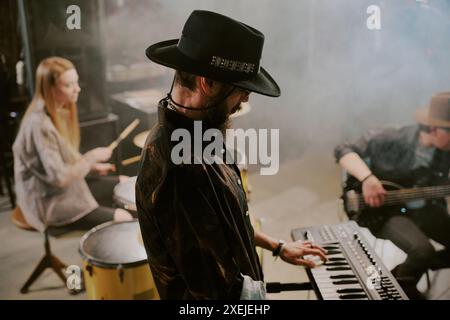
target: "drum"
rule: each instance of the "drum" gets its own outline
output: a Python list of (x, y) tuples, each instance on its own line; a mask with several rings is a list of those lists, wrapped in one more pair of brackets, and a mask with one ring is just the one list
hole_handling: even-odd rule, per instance
[(95, 227), (83, 236), (80, 242), (80, 246), (79, 251), (83, 259), (83, 272), (86, 290), (88, 299), (125, 299), (129, 300), (134, 299), (138, 300), (147, 299), (160, 299), (147, 261), (145, 249), (143, 245), (140, 229), (138, 222), (135, 220), (124, 222), (108, 222)]
[(136, 207), (135, 194), (135, 186), (137, 177), (135, 176), (130, 178), (123, 182), (118, 183), (114, 188), (113, 197), (114, 200), (118, 206), (126, 210), (137, 211)]
[(133, 143), (138, 147), (142, 149), (144, 147), (147, 137), (150, 132), (149, 130), (147, 131), (145, 131), (138, 134), (133, 138)]

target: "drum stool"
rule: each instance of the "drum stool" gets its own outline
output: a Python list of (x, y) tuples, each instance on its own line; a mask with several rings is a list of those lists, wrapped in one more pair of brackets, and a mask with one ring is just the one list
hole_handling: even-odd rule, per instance
[[(20, 290), (21, 293), (24, 294), (28, 292), (30, 287), (37, 279), (47, 268), (51, 268), (58, 276), (63, 282), (66, 286), (66, 277), (62, 270), (68, 267), (56, 257), (51, 251), (48, 232), (47, 233), (47, 229), (44, 233), (44, 245), (45, 253), (43, 257), (30, 276)], [(16, 206), (12, 213), (11, 219), (14, 225), (21, 229), (29, 231), (38, 231), (27, 223), (20, 208)]]

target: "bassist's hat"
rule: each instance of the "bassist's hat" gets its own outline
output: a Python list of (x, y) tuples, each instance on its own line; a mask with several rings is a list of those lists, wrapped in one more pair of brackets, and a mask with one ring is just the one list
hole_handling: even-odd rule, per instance
[(441, 127), (450, 128), (450, 92), (442, 92), (436, 94), (432, 96), (429, 106), (425, 108), (418, 109), (415, 115), (418, 122), (423, 125), (435, 127)]

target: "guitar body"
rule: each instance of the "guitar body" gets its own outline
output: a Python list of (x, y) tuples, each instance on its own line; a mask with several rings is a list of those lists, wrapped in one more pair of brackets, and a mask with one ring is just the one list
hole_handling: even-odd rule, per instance
[[(344, 208), (347, 215), (351, 220), (355, 220), (360, 226), (369, 228), (373, 232), (377, 232), (387, 220), (396, 215), (408, 215), (411, 211), (420, 210), (428, 210), (429, 208), (437, 205), (441, 207), (446, 205), (442, 199), (423, 200), (425, 199), (415, 199), (402, 202), (392, 205), (384, 205), (378, 208), (372, 208), (368, 206), (361, 208), (355, 209), (355, 201), (356, 197), (360, 198), (359, 203), (364, 202), (362, 195), (362, 185), (358, 180), (351, 176), (349, 177), (343, 186), (343, 192)], [(448, 184), (448, 179), (444, 179), (425, 168), (421, 168), (412, 172), (395, 176), (397, 182), (385, 181), (381, 175), (377, 175), (381, 180), (386, 191), (393, 191), (416, 187), (434, 186), (441, 184)], [(391, 177), (396, 175), (390, 174)]]

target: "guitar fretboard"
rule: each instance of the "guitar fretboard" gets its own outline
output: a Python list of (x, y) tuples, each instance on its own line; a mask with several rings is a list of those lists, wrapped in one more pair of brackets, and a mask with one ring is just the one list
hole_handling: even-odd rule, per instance
[[(386, 194), (384, 204), (386, 206), (400, 204), (409, 201), (421, 199), (432, 199), (441, 198), (450, 195), (450, 185), (445, 185), (441, 186), (434, 186), (414, 188), (387, 191)], [(363, 195), (358, 194), (358, 207), (361, 209), (365, 208), (366, 206)]]

